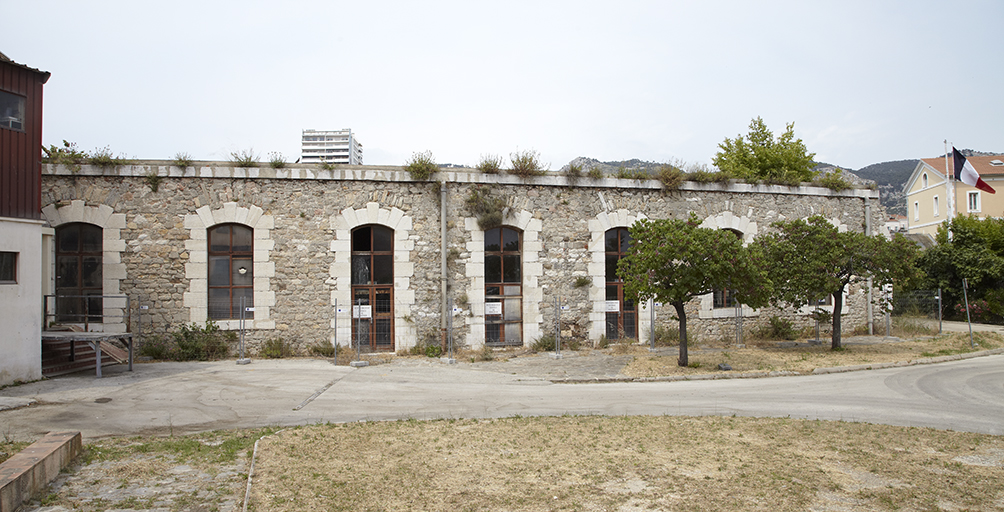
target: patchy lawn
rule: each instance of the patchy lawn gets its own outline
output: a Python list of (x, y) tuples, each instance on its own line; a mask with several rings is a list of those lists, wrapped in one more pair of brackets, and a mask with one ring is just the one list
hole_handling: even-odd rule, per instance
[(994, 510), (1004, 506), (1004, 489), (998, 483), (1004, 463), (1004, 439), (996, 436), (842, 422), (718, 417), (567, 417), (383, 422), (312, 426), (285, 430), (261, 441), (249, 506), (251, 510), (530, 510), (913, 510)]

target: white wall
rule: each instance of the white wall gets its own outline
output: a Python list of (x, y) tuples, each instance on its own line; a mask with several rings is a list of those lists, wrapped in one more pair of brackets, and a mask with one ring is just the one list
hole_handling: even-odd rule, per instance
[(42, 222), (8, 218), (0, 218), (0, 251), (17, 253), (17, 284), (0, 284), (0, 362), (0, 386), (17, 381), (33, 381), (41, 378), (41, 355), (42, 247)]

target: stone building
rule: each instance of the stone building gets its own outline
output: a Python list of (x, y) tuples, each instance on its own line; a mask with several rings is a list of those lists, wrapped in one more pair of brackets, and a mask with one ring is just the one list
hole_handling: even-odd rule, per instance
[[(282, 338), (301, 352), (328, 340), (344, 346), (355, 338), (371, 350), (401, 351), (422, 343), (438, 343), (448, 317), (456, 343), (469, 347), (524, 345), (553, 330), (556, 299), (560, 299), (562, 334), (596, 342), (600, 337), (649, 339), (653, 324), (675, 327), (672, 306), (631, 303), (607, 268), (623, 254), (630, 226), (638, 219), (685, 218), (694, 212), (709, 229), (730, 229), (747, 241), (771, 229), (771, 222), (823, 215), (842, 230), (882, 229), (884, 218), (877, 191), (860, 188), (837, 192), (822, 188), (685, 182), (679, 190), (665, 191), (658, 181), (564, 177), (554, 173), (531, 179), (466, 170), (441, 171), (428, 182), (417, 181), (399, 167), (341, 166), (329, 171), (314, 166), (235, 168), (220, 162), (200, 162), (183, 169), (163, 160), (116, 167), (83, 166), (75, 172), (61, 166), (43, 166), (42, 215), (57, 235), (88, 229), (101, 235), (101, 265), (91, 282), (101, 282), (103, 295), (127, 294), (134, 309), (143, 304), (143, 332), (161, 332), (184, 323), (214, 321), (225, 329), (239, 329), (241, 304), (248, 308), (244, 322), (252, 348), (270, 338)], [(733, 338), (737, 314), (747, 330), (778, 314), (807, 327), (809, 306), (797, 311), (736, 307), (725, 290), (693, 301), (687, 308), (691, 339)], [(868, 322), (867, 291), (854, 287), (846, 293), (844, 325), (853, 328)], [(467, 202), (473, 195), (500, 205), (492, 229), (483, 229)], [(102, 325), (100, 329), (122, 329), (123, 325)]]

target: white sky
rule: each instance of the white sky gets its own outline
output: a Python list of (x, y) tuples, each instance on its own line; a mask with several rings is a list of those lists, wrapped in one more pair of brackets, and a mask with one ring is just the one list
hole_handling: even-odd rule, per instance
[(197, 159), (227, 160), (231, 151), (253, 148), (265, 161), (269, 151), (281, 152), (290, 162), (298, 159), (301, 129), (352, 129), (363, 145), (366, 164), (402, 164), (416, 151), (432, 150), (437, 162), (475, 165), (482, 154), (508, 155), (515, 150), (535, 150), (555, 170), (579, 155), (604, 160), (638, 159), (709, 164), (723, 138), (746, 134), (751, 119), (760, 115), (777, 135), (791, 122), (817, 160), (855, 169), (881, 161), (938, 156), (946, 139), (960, 148), (1004, 152), (1004, 1), (692, 1), (368, 1), (92, 1), (0, 0), (0, 50), (14, 61), (53, 73), (44, 91), (44, 144), (75, 141), (82, 150), (109, 147), (114, 154), (139, 159), (170, 159), (182, 151)]

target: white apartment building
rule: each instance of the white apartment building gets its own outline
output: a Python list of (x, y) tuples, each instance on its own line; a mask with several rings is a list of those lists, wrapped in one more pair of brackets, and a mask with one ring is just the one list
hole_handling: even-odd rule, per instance
[(331, 131), (304, 129), (302, 133), (301, 150), (301, 163), (322, 163), (363, 165), (363, 153), (362, 146), (355, 138), (350, 129)]

